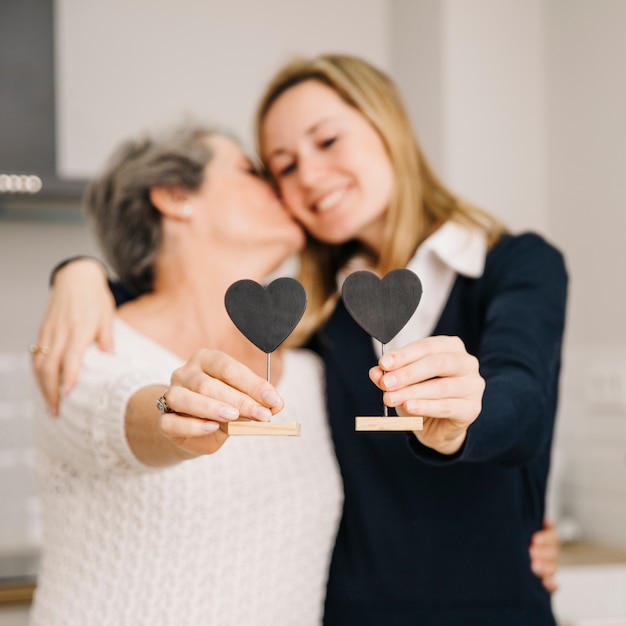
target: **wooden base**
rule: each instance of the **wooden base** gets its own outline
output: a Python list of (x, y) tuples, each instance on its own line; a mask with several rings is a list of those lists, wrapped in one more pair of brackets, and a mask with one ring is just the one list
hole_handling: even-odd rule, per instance
[(355, 431), (414, 431), (423, 429), (423, 417), (376, 416), (360, 416), (355, 418)]
[(291, 422), (269, 421), (270, 422), (257, 421), (241, 418), (234, 421), (221, 423), (220, 428), (230, 436), (246, 435), (295, 436), (300, 436), (300, 423)]

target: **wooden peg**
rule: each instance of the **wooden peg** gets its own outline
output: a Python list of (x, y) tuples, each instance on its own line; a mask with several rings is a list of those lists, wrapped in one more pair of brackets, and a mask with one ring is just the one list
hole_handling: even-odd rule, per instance
[(300, 424), (294, 422), (266, 421), (256, 421), (243, 418), (240, 418), (234, 421), (222, 423), (220, 425), (221, 430), (231, 436), (248, 435), (290, 436), (300, 436)]
[(423, 429), (423, 417), (417, 417), (381, 416), (360, 416), (355, 418), (355, 431), (414, 431)]

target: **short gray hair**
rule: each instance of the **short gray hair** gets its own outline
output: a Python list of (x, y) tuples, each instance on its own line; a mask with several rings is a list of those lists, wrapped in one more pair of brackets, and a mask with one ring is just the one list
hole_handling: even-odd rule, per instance
[(153, 286), (155, 260), (162, 239), (162, 216), (150, 201), (150, 189), (159, 186), (173, 186), (192, 191), (198, 190), (203, 181), (205, 167), (213, 156), (206, 139), (223, 134), (205, 127), (195, 125), (179, 127), (160, 136), (145, 136), (123, 142), (109, 159), (102, 173), (88, 184), (84, 198), (85, 211), (106, 259), (124, 287), (134, 296), (151, 291)]

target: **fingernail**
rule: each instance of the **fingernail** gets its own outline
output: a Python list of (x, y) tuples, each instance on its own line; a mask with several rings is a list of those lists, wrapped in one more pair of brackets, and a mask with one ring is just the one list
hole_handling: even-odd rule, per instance
[(203, 430), (207, 432), (214, 432), (219, 428), (219, 424), (215, 422), (211, 421), (205, 421), (203, 425)]
[(418, 403), (415, 401), (408, 401), (406, 404), (406, 409), (409, 413), (416, 414), (418, 410)]
[(237, 419), (239, 415), (239, 411), (235, 408), (231, 406), (221, 406), (218, 411), (218, 415), (224, 419), (231, 420)]
[(392, 392), (387, 392), (386, 396), (385, 397), (386, 404), (390, 406), (394, 406), (398, 404), (399, 399), (399, 395)]
[(392, 356), (390, 355), (386, 355), (382, 356), (379, 362), (382, 368), (385, 369), (390, 369), (393, 365), (394, 360)]
[(256, 405), (253, 408), (251, 412), (251, 416), (256, 419), (264, 421), (271, 419), (272, 414), (267, 408)]
[(386, 374), (383, 378), (383, 382), (386, 389), (390, 389), (395, 387), (397, 383), (397, 377), (391, 374)]
[(281, 400), (278, 394), (272, 390), (267, 389), (262, 392), (261, 396), (263, 401), (268, 405), (272, 407), (280, 404)]

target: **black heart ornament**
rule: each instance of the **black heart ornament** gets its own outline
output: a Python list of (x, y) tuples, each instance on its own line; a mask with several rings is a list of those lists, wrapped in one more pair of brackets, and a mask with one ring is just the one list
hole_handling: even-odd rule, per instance
[(252, 280), (246, 279), (235, 282), (227, 290), (225, 296), (225, 307), (232, 321), (242, 334), (261, 350), (267, 353), (273, 352), (289, 335), (300, 320), (306, 307), (306, 294), (304, 288), (297, 280), (287, 277), (281, 277), (264, 286)]
[(370, 335), (385, 344), (395, 337), (406, 324), (416, 310), (422, 295), (421, 281), (415, 273), (407, 269), (397, 269), (391, 271), (381, 279), (372, 272), (363, 270), (354, 272), (348, 276), (343, 285), (342, 296), (346, 308), (355, 321)]

